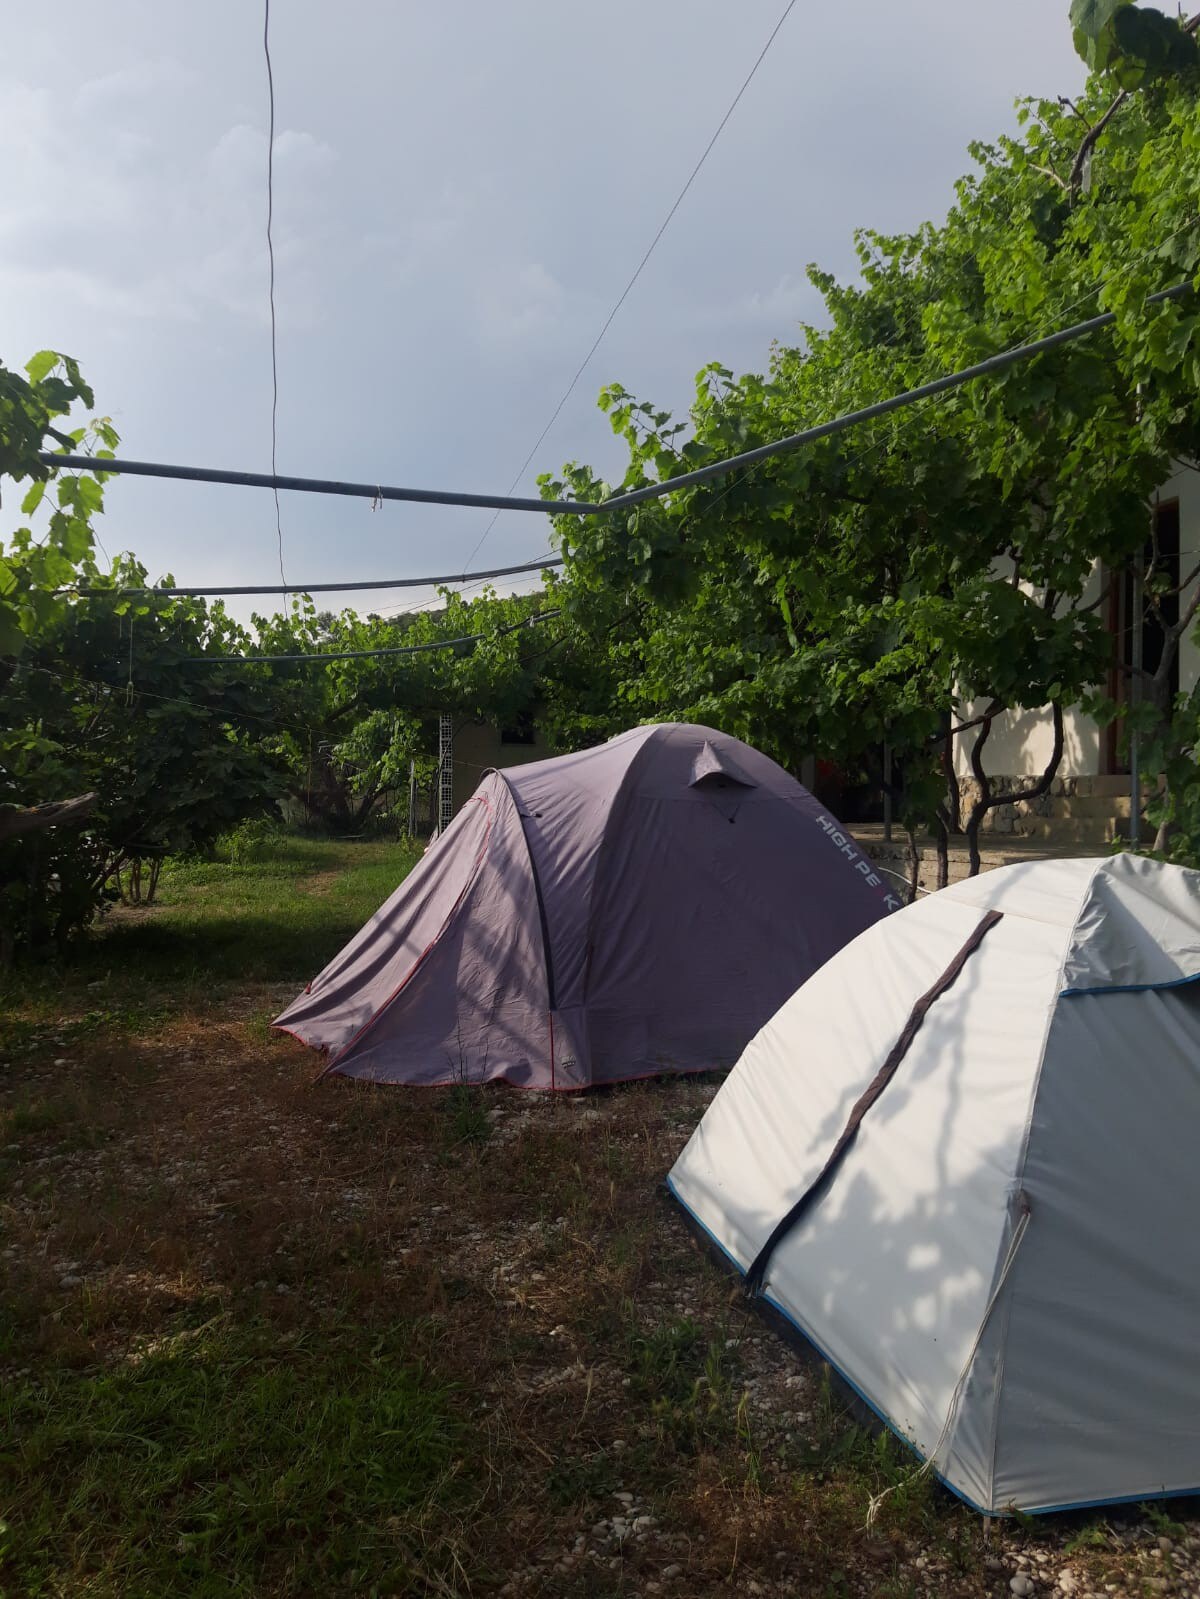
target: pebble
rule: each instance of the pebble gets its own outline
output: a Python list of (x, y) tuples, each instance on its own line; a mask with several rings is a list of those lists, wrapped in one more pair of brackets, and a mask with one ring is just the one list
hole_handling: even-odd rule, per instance
[(671, 1564), (663, 1568), (662, 1575), (664, 1579), (672, 1579), (681, 1575), (683, 1568), (678, 1564)]
[(1058, 1576), (1058, 1586), (1061, 1592), (1067, 1595), (1075, 1594), (1078, 1587), (1078, 1579), (1072, 1571), (1064, 1570)]
[(73, 1289), (81, 1286), (83, 1280), (80, 1276), (72, 1274), (68, 1274), (61, 1277), (59, 1285), (63, 1289)]
[(616, 1491), (613, 1496), (616, 1500), (627, 1506), (632, 1506), (634, 1502), (634, 1495), (626, 1491)]
[(1170, 1554), (1174, 1548), (1173, 1540), (1165, 1536), (1158, 1537), (1158, 1548), (1164, 1554)]
[(1019, 1599), (1026, 1599), (1035, 1592), (1034, 1584), (1030, 1576), (1024, 1573), (1019, 1573), (1011, 1578), (1009, 1586), (1012, 1593)]

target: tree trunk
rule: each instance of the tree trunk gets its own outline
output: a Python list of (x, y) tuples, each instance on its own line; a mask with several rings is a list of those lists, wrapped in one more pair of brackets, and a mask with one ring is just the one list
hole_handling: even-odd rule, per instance
[(0, 809), (0, 841), (34, 831), (82, 820), (95, 806), (99, 797), (97, 793), (91, 792), (72, 799), (25, 808)]
[(908, 861), (910, 874), (908, 904), (914, 903), (917, 897), (919, 885), (920, 855), (916, 840), (916, 834), (914, 828), (907, 825), (905, 829), (907, 842), (906, 856)]
[(948, 711), (944, 718), (944, 732), (941, 744), (940, 758), (946, 789), (946, 824), (950, 832), (957, 834), (962, 831), (961, 814), (961, 795), (955, 766), (951, 728), (952, 716)]
[(997, 795), (992, 792), (990, 780), (983, 766), (982, 755), (995, 716), (1002, 707), (995, 707), (986, 714), (971, 750), (972, 771), (979, 788), (978, 796), (972, 805), (966, 828), (969, 856), (969, 876), (978, 875), (980, 868), (979, 833), (981, 825), (988, 811), (1002, 804), (1036, 800), (1048, 791), (1060, 764), (1064, 745), (1063, 705), (1057, 701), (1052, 704), (1054, 740), (1051, 756), (1037, 784), (1028, 791), (1003, 791)]
[(948, 849), (948, 832), (946, 821), (939, 813), (934, 820), (937, 856), (937, 889), (941, 890), (948, 886), (949, 872)]

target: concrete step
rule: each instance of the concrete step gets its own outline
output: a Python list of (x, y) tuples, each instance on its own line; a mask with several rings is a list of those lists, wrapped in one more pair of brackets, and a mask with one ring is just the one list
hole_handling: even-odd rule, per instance
[[(1020, 861), (1075, 856), (1106, 856), (1110, 847), (1106, 839), (1088, 836), (1067, 839), (984, 834), (980, 841), (981, 871), (987, 871)], [(862, 824), (852, 830), (861, 848), (896, 878), (908, 881), (909, 867), (903, 833), (895, 832), (890, 843), (884, 841), (879, 824)], [(936, 842), (930, 836), (917, 839), (919, 859), (919, 885), (926, 890), (934, 890), (937, 880)], [(948, 850), (948, 881), (954, 883), (969, 877), (969, 854), (962, 836), (954, 836)]]
[(1131, 789), (1129, 774), (1117, 774), (1090, 777), (1085, 780), (1091, 797), (1122, 797), (1128, 802)]
[(1096, 846), (1102, 853), (1114, 839), (1128, 835), (1128, 818), (1087, 816), (1083, 817), (1029, 817), (1017, 819), (1022, 836), (1056, 847), (1075, 846)]
[(1055, 818), (1085, 820), (1091, 818), (1129, 817), (1131, 810), (1131, 801), (1128, 795), (1105, 796), (1057, 797), (1051, 801), (1049, 814)]

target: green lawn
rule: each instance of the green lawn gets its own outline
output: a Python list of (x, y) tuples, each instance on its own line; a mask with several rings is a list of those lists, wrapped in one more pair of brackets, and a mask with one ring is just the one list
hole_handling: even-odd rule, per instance
[(95, 1025), (107, 1021), (140, 1025), (154, 1005), (201, 1005), (233, 987), (285, 982), (301, 985), (316, 974), (396, 888), (418, 857), (412, 846), (381, 842), (345, 843), (286, 838), (260, 845), (257, 859), (245, 862), (167, 863), (152, 907), (118, 907), (74, 953), (65, 968), (27, 969), (0, 981), (0, 1047), (5, 1016), (38, 1014), (57, 1021), (73, 1001)]

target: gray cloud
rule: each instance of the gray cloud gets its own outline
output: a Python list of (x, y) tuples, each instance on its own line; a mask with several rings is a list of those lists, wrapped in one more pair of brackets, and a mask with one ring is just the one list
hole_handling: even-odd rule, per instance
[[(601, 8), (532, 0), (430, 6), (293, 0), (272, 15), (276, 90), (275, 201), (280, 373), (280, 470), (480, 490), (506, 488), (775, 21), (782, 0), (610, 0)], [(29, 7), (9, 17), (0, 86), (0, 280), (4, 358), (13, 363), (47, 343), (77, 354), (132, 456), (263, 470), (270, 450), (265, 238), (266, 90), (259, 7), (229, 0), (184, 9), (124, 0), (113, 8), (74, 13), (69, 51), (54, 20)], [(971, 140), (1011, 127), (1017, 94), (1071, 92), (1081, 83), (1062, 0), (1009, 0), (999, 15), (972, 0), (868, 0), (855, 7), (797, 7), (526, 479), (575, 457), (612, 470), (620, 456), (593, 398), (612, 379), (668, 406), (686, 406), (696, 368), (713, 358), (739, 369), (763, 367), (770, 343), (820, 311), (803, 271), (810, 260), (848, 273), (856, 225), (899, 230), (944, 212)], [(104, 541), (186, 581), (269, 581), (277, 570), (271, 497), (253, 492), (118, 480), (110, 486)], [(436, 570), (466, 560), (488, 514), (285, 498), (284, 521), (288, 574), (311, 579)], [(504, 515), (488, 540), (484, 564), (531, 556), (546, 546), (540, 517)]]

